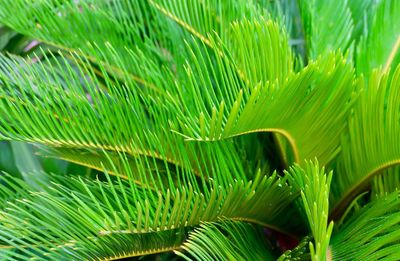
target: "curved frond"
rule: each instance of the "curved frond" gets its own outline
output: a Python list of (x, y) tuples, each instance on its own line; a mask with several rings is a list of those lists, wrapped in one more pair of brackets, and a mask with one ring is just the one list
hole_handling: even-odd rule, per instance
[[(43, 144), (54, 147), (89, 150), (101, 152), (105, 150), (115, 154), (122, 152), (134, 157), (147, 157), (155, 159), (164, 164), (170, 164), (202, 174), (205, 179), (213, 173), (222, 173), (226, 171), (239, 178), (244, 176), (242, 164), (231, 142), (204, 145), (186, 142), (179, 136), (169, 130), (167, 127), (174, 124), (180, 126), (176, 116), (180, 113), (175, 96), (166, 87), (165, 96), (150, 95), (133, 82), (128, 80), (123, 84), (114, 81), (103, 71), (106, 80), (107, 90), (100, 89), (101, 82), (93, 75), (92, 67), (77, 71), (66, 59), (60, 59), (55, 65), (53, 60), (48, 59), (36, 64), (28, 64), (29, 60), (11, 59), (2, 56), (2, 62), (0, 66), (1, 90), (0, 110), (5, 116), (0, 119), (1, 134), (3, 138)], [(164, 86), (173, 85), (167, 75), (153, 74), (153, 79), (159, 78), (159, 83)], [(157, 73), (157, 67), (148, 67), (152, 72)], [(103, 166), (96, 165), (97, 170)]]
[[(4, 249), (15, 248), (32, 257), (41, 257), (45, 255), (56, 255), (53, 257), (61, 257), (72, 251), (79, 257), (91, 258), (97, 256), (117, 256), (136, 250), (140, 254), (144, 254), (152, 249), (169, 249), (176, 247), (179, 240), (172, 236), (179, 229), (189, 228), (203, 222), (213, 222), (222, 218), (252, 222), (279, 230), (285, 228), (296, 227), (296, 223), (285, 218), (290, 205), (296, 196), (286, 182), (275, 174), (269, 177), (263, 176), (259, 173), (253, 181), (234, 180), (233, 178), (225, 184), (217, 179), (200, 188), (198, 184), (190, 185), (195, 181), (190, 179), (189, 173), (186, 181), (182, 180), (180, 189), (168, 190), (164, 192), (144, 189), (133, 183), (132, 173), (127, 180), (121, 180), (118, 175), (114, 181), (106, 174), (107, 182), (86, 180), (81, 178), (65, 178), (59, 177), (44, 191), (30, 194), (25, 199), (8, 202), (1, 213), (0, 234)], [(143, 244), (143, 248), (132, 246), (131, 242), (146, 242), (148, 237), (149, 245)], [(158, 241), (158, 248), (153, 247), (149, 241)], [(163, 237), (156, 234), (164, 235), (169, 240), (161, 241)], [(169, 238), (175, 238), (172, 246)], [(129, 167), (126, 162), (125, 167), (129, 173)], [(51, 252), (53, 248), (60, 250)]]
[(176, 253), (188, 260), (232, 260), (275, 260), (272, 254), (267, 248), (263, 234), (252, 225), (240, 222), (235, 222), (223, 221), (218, 223), (206, 223), (202, 224), (192, 232), (190, 233), (187, 241), (182, 246), (180, 252)]
[[(311, 63), (300, 72), (289, 76), (282, 86), (271, 83), (254, 86), (250, 94), (233, 78), (214, 88), (203, 88), (209, 84), (192, 80), (191, 87), (194, 96), (203, 97), (203, 101), (196, 104), (197, 110), (201, 112), (198, 119), (188, 116), (184, 119), (188, 122), (184, 132), (189, 140), (219, 140), (254, 132), (271, 132), (282, 134), (290, 143), (294, 152), (296, 162), (316, 157), (324, 165), (337, 155), (339, 150), (340, 136), (347, 123), (347, 117), (356, 93), (357, 86), (354, 79), (353, 70), (340, 55), (331, 54)], [(200, 53), (195, 53), (199, 63), (198, 68), (188, 69), (189, 76), (195, 72), (204, 75), (209, 74), (206, 69), (213, 65), (207, 64), (207, 58), (202, 58)], [(227, 67), (221, 63), (210, 70), (220, 70)], [(232, 74), (228, 67), (225, 73)]]
[(367, 205), (343, 225), (343, 228), (334, 233), (331, 240), (330, 253), (333, 260), (399, 260), (400, 254), (398, 250), (400, 247), (400, 200), (399, 193), (396, 192), (375, 200)]
[(392, 75), (380, 71), (376, 71), (370, 76), (368, 85), (362, 94), (355, 107), (354, 115), (351, 116), (349, 124), (349, 134), (343, 137), (342, 146), (342, 153), (339, 159), (338, 169), (334, 176), (334, 181), (333, 197), (336, 204), (333, 210), (332, 214), (334, 218), (339, 218), (348, 204), (359, 194), (369, 189), (373, 177), (383, 172), (383, 171), (400, 163), (399, 137), (400, 127), (399, 103), (400, 99), (400, 64)]
[(244, 0), (232, 1), (210, 0), (212, 1), (195, 0), (191, 1), (169, 0), (149, 0), (149, 3), (170, 19), (174, 21), (184, 29), (207, 45), (211, 46), (210, 35), (214, 32), (224, 39), (232, 22), (241, 18), (248, 17), (248, 18), (252, 17), (256, 9), (252, 2)]
[(395, 192), (400, 190), (400, 165), (395, 165), (397, 166), (392, 167), (381, 172), (380, 175), (374, 177), (371, 184), (371, 195), (372, 199), (374, 199), (384, 197), (389, 193)]

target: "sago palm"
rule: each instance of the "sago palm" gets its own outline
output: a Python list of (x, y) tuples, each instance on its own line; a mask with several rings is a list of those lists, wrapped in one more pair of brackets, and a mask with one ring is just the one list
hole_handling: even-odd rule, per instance
[[(41, 45), (25, 54), (8, 49), (0, 55), (0, 139), (24, 145), (33, 143), (41, 158), (52, 158), (78, 166), (67, 171), (20, 171), (22, 175), (3, 173), (0, 178), (0, 260), (109, 260), (155, 254), (151, 258), (167, 259), (232, 260), (400, 260), (400, 195), (397, 189), (400, 183), (400, 51), (400, 0), (301, 0), (297, 1), (223, 0), (2, 0), (0, 6), (0, 23)], [(23, 156), (13, 151), (19, 165), (28, 164)]]

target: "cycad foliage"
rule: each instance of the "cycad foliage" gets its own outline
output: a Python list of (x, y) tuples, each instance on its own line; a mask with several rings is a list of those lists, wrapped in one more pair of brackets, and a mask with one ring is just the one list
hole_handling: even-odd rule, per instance
[[(201, 0), (40, 0), (1, 0), (0, 22), (24, 37), (38, 41), (40, 46), (27, 54), (8, 48), (0, 55), (0, 137), (4, 140), (34, 144), (42, 157), (84, 166), (66, 174), (56, 171), (25, 173), (18, 175), (4, 173), (0, 177), (0, 256), (2, 260), (109, 260), (155, 254), (161, 259), (178, 258), (205, 260), (399, 260), (400, 246), (400, 172), (400, 113), (400, 2), (396, 0), (315, 0), (311, 1)], [(26, 157), (14, 152), (14, 156), (22, 165)]]

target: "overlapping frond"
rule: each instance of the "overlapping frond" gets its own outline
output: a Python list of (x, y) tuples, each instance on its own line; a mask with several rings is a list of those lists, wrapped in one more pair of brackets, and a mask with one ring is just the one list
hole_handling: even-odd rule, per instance
[(376, 70), (369, 78), (369, 82), (357, 103), (355, 107), (354, 112), (350, 119), (348, 135), (345, 135), (342, 142), (342, 151), (338, 165), (338, 169), (334, 176), (334, 180), (333, 197), (336, 204), (333, 215), (337, 218), (343, 212), (345, 207), (360, 193), (369, 189), (373, 177), (381, 173), (386, 169), (399, 164), (400, 160), (399, 140), (400, 124), (399, 108), (400, 94), (400, 65), (396, 69), (391, 75), (380, 70)]
[(254, 227), (252, 225), (241, 222), (236, 222), (225, 221), (217, 223), (205, 223), (190, 233), (187, 241), (182, 245), (181, 250), (178, 254), (188, 260), (261, 260), (275, 260), (272, 254), (267, 248), (265, 240), (262, 233)]
[(320, 55), (330, 51), (339, 50), (345, 51), (349, 48), (352, 42), (352, 38), (351, 38), (353, 27), (352, 13), (349, 8), (347, 0), (340, 1), (330, 0), (315, 0), (311, 1), (299, 1), (305, 34), (307, 50), (311, 59), (315, 59)]
[(331, 260), (399, 260), (400, 254), (398, 250), (400, 247), (400, 201), (399, 193), (395, 192), (375, 200), (367, 205), (343, 225), (343, 227), (332, 236), (330, 250)]
[(400, 2), (396, 0), (383, 0), (380, 1), (372, 18), (366, 35), (363, 36), (357, 49), (356, 62), (356, 66), (357, 72), (369, 75), (373, 70), (383, 66), (385, 71), (387, 71), (392, 67), (394, 68), (400, 61), (399, 55), (400, 45), (400, 16), (398, 15), (400, 12)]
[(248, 182), (231, 179), (230, 185), (221, 184), (217, 181), (200, 189), (196, 186), (191, 186), (187, 180), (181, 189), (169, 190), (163, 193), (139, 187), (131, 180), (121, 180), (118, 176), (114, 182), (107, 174), (107, 182), (93, 181), (77, 178), (65, 178), (59, 177), (44, 191), (31, 193), (24, 198), (7, 202), (1, 212), (0, 232), (3, 249), (17, 248), (16, 256), (20, 252), (30, 257), (41, 257), (49, 255), (53, 258), (65, 256), (72, 252), (78, 257), (92, 259), (110, 256), (121, 256), (125, 253), (142, 254), (175, 248), (181, 241), (185, 228), (189, 228), (203, 222), (217, 221), (221, 218), (250, 221), (277, 229), (288, 226), (288, 220), (282, 219), (282, 210), (288, 211), (287, 206), (294, 200), (295, 195), (284, 179), (278, 178), (276, 173), (269, 177), (258, 174), (253, 181)]
[[(272, 132), (281, 134), (289, 140), (295, 155), (295, 161), (300, 162), (304, 159), (317, 157), (322, 164), (326, 164), (338, 153), (341, 133), (346, 125), (348, 112), (356, 95), (357, 90), (352, 69), (341, 55), (331, 54), (311, 63), (299, 73), (290, 75), (281, 87), (273, 82), (254, 86), (251, 92), (246, 91), (236, 79), (232, 77), (213, 88), (203, 88), (208, 86), (207, 82), (200, 82), (193, 79), (190, 86), (194, 97), (201, 92), (204, 100), (195, 105), (200, 113), (200, 118), (186, 117), (187, 127), (184, 131), (188, 139), (201, 140), (218, 140), (253, 132)], [(196, 55), (198, 62), (197, 68), (188, 68), (189, 76), (193, 74), (202, 74), (205, 78), (217, 71), (221, 71), (228, 75), (234, 74), (222, 61), (215, 65), (210, 64), (207, 57), (202, 57), (200, 50)]]
[[(25, 0), (11, 1), (2, 1), (0, 12), (0, 21), (18, 32), (28, 35), (67, 52), (81, 50), (89, 62), (101, 64), (117, 76), (120, 68), (116, 67), (113, 61), (115, 53), (126, 54), (126, 48), (132, 50), (136, 48), (153, 56), (153, 61), (166, 59), (161, 47), (166, 47), (169, 41), (165, 39), (164, 31), (159, 28), (163, 21), (159, 16), (157, 19), (146, 1), (109, 1), (105, 0), (95, 1), (29, 1)], [(136, 74), (140, 73), (140, 68), (133, 66), (129, 56), (121, 55), (125, 68), (130, 71), (130, 76), (140, 82), (144, 81)], [(18, 16), (14, 15), (15, 9), (19, 12)]]
[(374, 177), (372, 181), (371, 188), (371, 195), (372, 199), (384, 197), (389, 193), (395, 192), (400, 190), (400, 165), (395, 165), (397, 166), (392, 167), (381, 172), (380, 175)]
[(211, 45), (210, 36), (214, 32), (220, 36), (224, 41), (229, 30), (230, 24), (234, 21), (245, 17), (250, 18), (257, 15), (256, 8), (252, 1), (247, 1), (243, 0), (235, 1), (213, 0), (209, 1), (197, 0), (192, 1), (166, 0), (149, 0), (150, 5), (154, 6), (158, 10), (167, 17), (175, 22), (184, 29), (207, 45)]
[(373, 14), (374, 14), (376, 3), (378, 1), (370, 0), (352, 0), (347, 2), (348, 5), (351, 11), (353, 23), (354, 23), (354, 27), (352, 35), (352, 37), (357, 43), (361, 35), (365, 34), (369, 24), (370, 24), (370, 20)]
[[(54, 147), (74, 149), (84, 149), (87, 153), (107, 151), (114, 153), (124, 152), (134, 157), (148, 157), (159, 161), (163, 164), (171, 164), (181, 168), (195, 171), (205, 179), (213, 173), (228, 171), (232, 175), (239, 178), (244, 176), (240, 160), (231, 142), (204, 145), (195, 143), (186, 142), (178, 135), (169, 130), (170, 124), (180, 125), (175, 116), (180, 114), (177, 98), (166, 88), (163, 96), (151, 95), (136, 84), (128, 79), (123, 84), (112, 80), (104, 70), (105, 82), (101, 82), (94, 74), (92, 68), (77, 69), (64, 59), (53, 60), (49, 59), (37, 64), (28, 64), (29, 60), (10, 59), (3, 56), (1, 67), (1, 91), (0, 110), (7, 116), (1, 117), (0, 124), (3, 138), (39, 143)], [(166, 74), (153, 74), (153, 79), (159, 77), (158, 82), (164, 86), (173, 85)], [(148, 66), (148, 70), (157, 73), (157, 67)], [(99, 88), (103, 83), (107, 86), (106, 90)], [(92, 167), (100, 170), (101, 164)], [(149, 73), (143, 70), (143, 74)]]

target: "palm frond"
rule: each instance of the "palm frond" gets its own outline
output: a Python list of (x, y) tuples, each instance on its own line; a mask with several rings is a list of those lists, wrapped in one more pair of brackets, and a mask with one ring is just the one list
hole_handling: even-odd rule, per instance
[(206, 1), (200, 0), (188, 1), (170, 0), (149, 0), (149, 3), (157, 9), (163, 14), (174, 21), (187, 31), (207, 45), (211, 45), (210, 36), (214, 32), (224, 39), (232, 22), (241, 18), (254, 16), (256, 9), (252, 1), (247, 1), (241, 0), (232, 2), (217, 0)]
[(374, 177), (371, 184), (371, 195), (372, 199), (374, 199), (386, 196), (389, 192), (390, 193), (400, 190), (400, 165), (395, 165), (397, 166), (392, 167), (381, 172), (380, 175)]
[(379, 2), (366, 35), (363, 36), (357, 49), (356, 62), (356, 66), (357, 72), (367, 75), (373, 70), (383, 66), (385, 71), (388, 71), (392, 65), (396, 66), (399, 62), (400, 38), (400, 18), (398, 14), (400, 13), (400, 3), (396, 0), (383, 0)]
[(292, 71), (294, 67), (292, 53), (286, 33), (282, 31), (276, 22), (263, 18), (259, 18), (252, 21), (245, 19), (239, 22), (233, 22), (228, 37), (228, 49), (231, 53), (235, 63), (243, 74), (243, 78), (247, 80), (247, 85), (254, 87), (260, 83), (265, 83), (269, 81), (273, 82), (278, 81), (279, 86)]
[[(176, 115), (180, 113), (173, 91), (169, 92), (167, 86), (164, 94), (159, 97), (150, 95), (133, 82), (128, 80), (122, 85), (117, 82), (112, 81), (104, 71), (106, 82), (107, 90), (100, 89), (101, 82), (93, 74), (92, 68), (88, 68), (77, 71), (66, 59), (60, 59), (54, 66), (52, 60), (48, 59), (36, 64), (28, 64), (29, 60), (10, 59), (3, 56), (1, 70), (2, 88), (1, 92), (0, 109), (7, 115), (0, 120), (0, 127), (3, 138), (39, 143), (54, 147), (59, 147), (73, 149), (81, 149), (98, 152), (107, 151), (114, 153), (124, 152), (134, 157), (147, 157), (156, 159), (164, 164), (170, 163), (184, 169), (193, 170), (207, 179), (212, 173), (228, 171), (231, 175), (235, 175), (239, 178), (244, 176), (240, 160), (231, 142), (204, 145), (186, 142), (179, 136), (171, 132), (168, 128), (171, 124), (179, 125)], [(160, 85), (168, 86), (168, 76), (159, 74)], [(151, 72), (158, 72), (153, 66)], [(99, 169), (101, 165), (92, 166)], [(81, 83), (81, 78), (86, 79)]]
[(349, 8), (347, 0), (340, 1), (328, 0), (316, 0), (312, 1), (299, 1), (305, 34), (307, 49), (311, 59), (315, 59), (320, 55), (333, 50), (340, 50), (345, 51), (350, 47), (352, 39), (351, 40), (351, 35), (353, 28), (352, 14)]
[(371, 74), (368, 85), (355, 106), (354, 113), (351, 117), (349, 124), (349, 134), (344, 137), (342, 143), (342, 153), (339, 160), (338, 169), (334, 178), (335, 187), (332, 192), (335, 205), (332, 215), (337, 219), (343, 211), (345, 207), (359, 194), (369, 189), (373, 177), (379, 174), (384, 170), (399, 164), (400, 156), (398, 135), (400, 126), (399, 122), (400, 76), (400, 66), (390, 75), (379, 70)]
[[(17, 31), (68, 52), (81, 50), (88, 62), (92, 62), (106, 66), (108, 71), (118, 74), (118, 67), (114, 67), (112, 62), (115, 52), (125, 54), (127, 49), (135, 50), (129, 46), (134, 46), (142, 51), (152, 55), (156, 59), (163, 59), (162, 48), (156, 43), (168, 45), (160, 26), (162, 18), (155, 19), (154, 14), (146, 1), (109, 1), (105, 0), (95, 1), (83, 1), (77, 2), (73, 1), (55, 2), (17, 0), (19, 1), (3, 1), (0, 10), (0, 21)], [(121, 55), (124, 64), (129, 70), (131, 77), (143, 82), (137, 74), (141, 72), (138, 67), (132, 66), (129, 57)], [(16, 16), (12, 15), (17, 8), (20, 15)], [(101, 49), (101, 55), (98, 54)]]
[(333, 228), (333, 222), (328, 223), (330, 186), (332, 177), (332, 172), (326, 174), (324, 168), (320, 168), (318, 162), (313, 163), (311, 162), (307, 162), (307, 168), (304, 170), (298, 166), (292, 167), (287, 174), (289, 175), (292, 184), (294, 184), (300, 188), (302, 201), (302, 207), (307, 218), (312, 235), (314, 239), (314, 244), (310, 242), (310, 250), (311, 260), (325, 260), (327, 253), (330, 239)]
[(241, 222), (223, 221), (216, 223), (204, 223), (190, 233), (187, 241), (182, 246), (178, 254), (188, 260), (258, 260), (274, 260), (273, 254), (267, 248), (265, 240), (261, 232), (251, 225)]
[(183, 131), (189, 140), (219, 140), (254, 132), (273, 132), (283, 135), (290, 143), (294, 152), (296, 162), (302, 162), (302, 160), (317, 157), (322, 165), (327, 163), (339, 152), (340, 134), (346, 126), (347, 116), (356, 95), (357, 86), (354, 82), (353, 70), (341, 55), (331, 54), (326, 57), (321, 57), (318, 61), (310, 63), (305, 69), (298, 73), (290, 75), (281, 87), (273, 83), (252, 86), (251, 93), (245, 88), (233, 77), (221, 82), (217, 87), (204, 89), (204, 86), (212, 85), (207, 75), (226, 70), (225, 75), (235, 75), (222, 61), (214, 66), (208, 63), (208, 57), (203, 57), (199, 51), (194, 54), (198, 61), (197, 67), (188, 69), (189, 76), (196, 74), (202, 75), (206, 82), (192, 80), (190, 87), (194, 97), (204, 97), (202, 102), (197, 101), (196, 105), (200, 115), (199, 119), (189, 115), (185, 117), (187, 127)]
[(395, 192), (373, 201), (367, 205), (343, 225), (343, 227), (332, 236), (331, 244), (330, 248), (331, 260), (383, 260), (396, 260), (400, 258), (400, 254), (397, 250), (400, 246), (400, 232), (399, 228), (400, 220), (400, 201), (399, 193)]
[[(123, 180), (117, 175), (115, 180), (106, 174), (107, 182), (68, 177), (56, 177), (51, 186), (40, 192), (24, 194), (25, 198), (7, 202), (1, 212), (1, 238), (4, 249), (15, 248), (26, 255), (33, 257), (41, 257), (45, 255), (64, 256), (71, 250), (79, 257), (92, 258), (96, 257), (121, 256), (125, 253), (142, 254), (175, 248), (181, 240), (176, 239), (175, 234), (203, 222), (212, 222), (223, 218), (253, 222), (279, 230), (290, 225), (296, 227), (295, 223), (283, 218), (290, 211), (289, 205), (296, 196), (287, 184), (285, 179), (280, 178), (275, 174), (267, 177), (258, 173), (252, 182), (230, 179), (224, 183), (217, 179), (201, 187), (187, 174), (187, 180), (181, 180), (181, 188), (164, 192), (151, 190), (137, 186), (133, 181), (132, 174), (128, 175), (128, 180)], [(131, 173), (128, 163), (125, 163), (126, 172)], [(136, 244), (147, 242), (142, 248)], [(52, 251), (54, 247), (60, 251)]]

